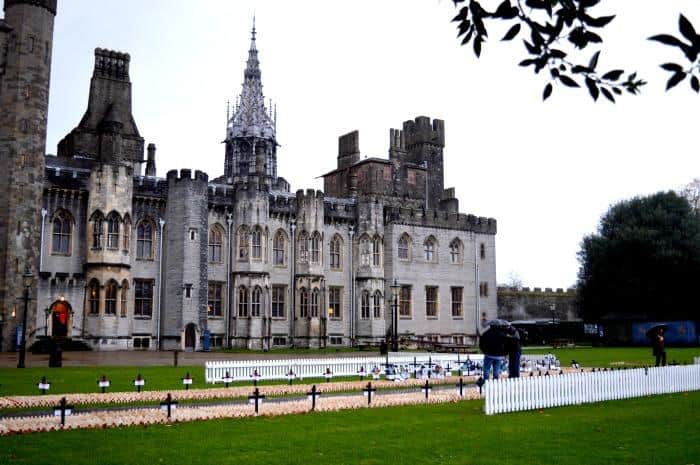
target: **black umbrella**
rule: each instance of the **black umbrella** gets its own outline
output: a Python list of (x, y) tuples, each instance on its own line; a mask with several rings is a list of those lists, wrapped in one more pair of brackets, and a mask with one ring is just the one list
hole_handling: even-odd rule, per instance
[(668, 329), (668, 325), (666, 324), (656, 324), (649, 328), (646, 332), (646, 336), (650, 338), (655, 336), (658, 331), (660, 330), (667, 331)]
[(507, 321), (502, 319), (494, 319), (489, 321), (485, 324), (491, 327), (508, 327), (512, 325)]

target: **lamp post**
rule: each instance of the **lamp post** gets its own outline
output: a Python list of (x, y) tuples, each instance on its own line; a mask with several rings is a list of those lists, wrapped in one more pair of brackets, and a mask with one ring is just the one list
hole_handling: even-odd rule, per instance
[(398, 305), (399, 293), (401, 286), (397, 281), (395, 277), (393, 283), (390, 287), (391, 287), (393, 299), (392, 304), (392, 351), (398, 352)]
[(33, 275), (29, 266), (27, 266), (23, 275), (24, 292), (23, 295), (24, 307), (22, 329), (19, 358), (17, 368), (25, 368), (26, 341), (27, 325), (28, 304), (30, 299), (30, 291), (33, 279)]
[(48, 320), (51, 312), (50, 308), (46, 307), (44, 310), (45, 316), (45, 325), (44, 336), (47, 337), (48, 335)]

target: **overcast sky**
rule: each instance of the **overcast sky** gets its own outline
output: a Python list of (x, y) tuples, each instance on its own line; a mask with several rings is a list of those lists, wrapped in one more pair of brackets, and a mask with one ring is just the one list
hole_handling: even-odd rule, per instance
[(693, 0), (605, 0), (595, 11), (601, 14), (618, 13), (617, 19), (602, 32), (607, 44), (600, 59), (600, 67), (636, 70), (650, 82), (640, 97), (623, 97), (617, 105), (592, 102), (585, 92), (557, 87), (548, 103), (540, 101), (545, 79), (515, 65), (524, 57), (519, 40), (509, 46), (497, 41), (503, 34), (495, 29), (478, 62), (469, 48), (460, 47), (451, 19), (456, 13), (450, 0), (255, 1), (251, 0), (60, 0), (54, 42), (47, 152), (55, 154), (58, 141), (78, 123), (86, 107), (95, 46), (131, 53), (134, 117), (145, 142), (157, 144), (158, 176), (172, 169), (188, 167), (207, 171), (212, 178), (223, 173), (226, 104), (240, 92), (254, 12), (257, 18), (258, 46), (265, 94), (278, 104), (278, 173), (289, 181), (293, 188), (323, 188), (317, 176), (336, 167), (337, 136), (359, 128), (362, 155), (387, 157), (389, 128), (400, 128), (403, 121), (422, 115), (446, 120), (445, 187), (456, 186), (461, 211), (498, 219), (497, 270), (501, 284), (515, 272), (528, 287), (568, 287), (575, 283), (578, 266), (576, 255), (582, 237), (594, 231), (601, 216), (612, 203), (637, 195), (678, 188), (700, 174), (700, 160), (697, 154), (697, 110), (700, 100), (685, 83), (669, 93), (663, 92), (667, 75), (657, 64), (680, 58), (676, 51), (644, 39), (659, 32), (677, 33), (678, 14), (682, 11), (700, 27), (700, 2)]

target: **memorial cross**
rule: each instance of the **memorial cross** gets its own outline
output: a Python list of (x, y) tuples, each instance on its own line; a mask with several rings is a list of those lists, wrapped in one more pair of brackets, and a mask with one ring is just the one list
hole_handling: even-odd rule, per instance
[(222, 379), (222, 380), (225, 384), (225, 387), (228, 388), (230, 383), (233, 382), (233, 378), (231, 377), (229, 372), (227, 371)]
[(250, 376), (253, 381), (253, 385), (257, 387), (257, 383), (261, 378), (257, 369), (255, 369), (253, 373)]
[(65, 417), (71, 415), (73, 407), (72, 405), (67, 405), (66, 397), (62, 397), (60, 401), (58, 406), (54, 407), (54, 416), (60, 416), (61, 422), (61, 426), (65, 426)]
[(423, 391), (425, 395), (425, 399), (428, 400), (429, 394), (431, 392), (432, 388), (432, 386), (430, 385), (428, 380), (426, 380), (426, 382), (424, 386), (420, 389)]
[(477, 381), (476, 382), (477, 387), (478, 386), (480, 396), (482, 393), (482, 389), (485, 383), (485, 381), (483, 377), (479, 377)]
[(293, 381), (296, 377), (296, 375), (291, 368), (290, 368), (289, 372), (286, 375), (288, 382), (289, 385), (292, 385)]
[(368, 382), (367, 386), (363, 389), (363, 392), (366, 397), (367, 395), (368, 401), (368, 406), (372, 405), (371, 404), (372, 395), (376, 390), (377, 389), (372, 387), (371, 382)]
[(311, 391), (307, 392), (307, 397), (310, 401), (311, 399), (312, 405), (311, 410), (313, 411), (315, 410), (316, 402), (317, 398), (321, 395), (320, 391), (318, 391), (316, 385), (312, 385)]
[(107, 376), (103, 374), (101, 378), (97, 381), (98, 386), (101, 390), (101, 393), (105, 393), (106, 389), (110, 386), (110, 381), (105, 377)]
[(176, 408), (178, 403), (178, 402), (173, 400), (171, 395), (172, 394), (168, 393), (165, 401), (161, 402), (160, 404), (161, 410), (166, 410), (167, 412), (167, 418), (170, 419), (171, 417), (172, 410)]
[(136, 378), (136, 379), (133, 380), (133, 385), (137, 388), (137, 392), (141, 392), (142, 389), (145, 384), (145, 379), (142, 378), (141, 374), (138, 374)]
[(40, 390), (42, 395), (46, 394), (50, 387), (50, 383), (47, 381), (45, 376), (42, 376), (42, 377), (40, 381), (37, 385), (39, 390)]
[(186, 389), (187, 391), (192, 384), (193, 380), (188, 371), (183, 379), (182, 377), (182, 383), (185, 387), (185, 391)]
[(455, 385), (459, 388), (459, 393), (460, 397), (463, 397), (463, 393), (464, 383), (462, 376), (461, 378), (460, 376), (459, 383)]
[(260, 389), (256, 387), (253, 393), (253, 395), (249, 396), (248, 395), (249, 403), (254, 403), (255, 409), (255, 413), (258, 414), (259, 410), (259, 403), (267, 396), (260, 394), (259, 390)]

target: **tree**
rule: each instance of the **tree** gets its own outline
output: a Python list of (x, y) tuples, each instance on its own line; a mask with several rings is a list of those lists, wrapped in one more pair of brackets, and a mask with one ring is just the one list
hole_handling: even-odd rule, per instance
[(700, 275), (700, 220), (686, 200), (673, 192), (660, 193), (646, 197), (639, 197), (613, 205), (601, 220), (598, 232), (584, 238), (578, 256), (581, 265), (578, 278), (578, 290), (582, 313), (587, 321), (595, 321), (605, 315), (636, 317), (652, 319), (696, 319), (696, 308), (700, 305), (696, 292), (697, 280)]
[(696, 213), (700, 213), (700, 179), (695, 177), (692, 181), (680, 189), (678, 192), (679, 195), (687, 200), (693, 209)]
[[(624, 91), (636, 95), (646, 83), (636, 72), (627, 72), (623, 69), (599, 70), (598, 65), (601, 49), (597, 50), (584, 60), (573, 58), (572, 52), (585, 50), (590, 46), (602, 46), (603, 40), (598, 31), (613, 21), (615, 15), (595, 15), (590, 11), (602, 0), (482, 0), (493, 8), (490, 12), (477, 0), (452, 0), (459, 12), (452, 20), (458, 23), (458, 38), (462, 37), (462, 46), (471, 43), (476, 57), (480, 57), (483, 44), (488, 36), (487, 21), (498, 20), (507, 23), (509, 28), (501, 40), (508, 41), (524, 35), (523, 44), (529, 57), (520, 62), (520, 66), (532, 67), (536, 74), (547, 68), (550, 81), (544, 86), (543, 99), (549, 98), (555, 85), (579, 88), (582, 82), (595, 101), (601, 94), (614, 104), (616, 95), (621, 95)], [(679, 20), (680, 38), (667, 34), (657, 34), (648, 39), (681, 49), (688, 62), (685, 66), (677, 63), (665, 63), (660, 66), (672, 74), (667, 83), (667, 91), (687, 78), (694, 92), (700, 92), (700, 37), (689, 20), (681, 13)]]

